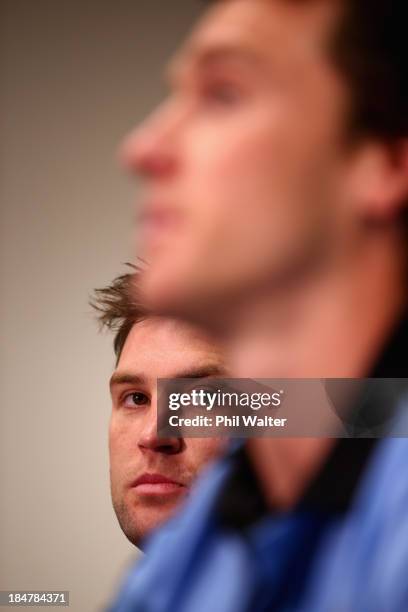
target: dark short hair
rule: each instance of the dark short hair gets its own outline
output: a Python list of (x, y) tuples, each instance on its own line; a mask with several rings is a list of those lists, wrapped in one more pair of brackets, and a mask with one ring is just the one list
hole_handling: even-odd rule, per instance
[(351, 91), (353, 108), (352, 127), (358, 134), (367, 135), (390, 141), (408, 136), (408, 41), (406, 25), (406, 0), (335, 0), (344, 6), (344, 11), (332, 40), (332, 56), (335, 65), (343, 75)]
[(117, 277), (111, 284), (103, 288), (95, 289), (93, 296), (90, 301), (90, 305), (94, 308), (97, 313), (97, 318), (102, 328), (106, 328), (115, 332), (113, 344), (117, 362), (118, 362), (127, 338), (132, 328), (135, 324), (145, 320), (148, 316), (152, 316), (142, 304), (139, 286), (139, 280), (141, 271), (138, 267), (131, 264), (126, 264), (131, 268), (131, 272)]

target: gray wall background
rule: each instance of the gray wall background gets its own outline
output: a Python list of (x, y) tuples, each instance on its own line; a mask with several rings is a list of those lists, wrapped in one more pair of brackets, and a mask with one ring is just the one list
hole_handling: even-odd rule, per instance
[(132, 258), (132, 212), (136, 186), (120, 172), (114, 159), (118, 144), (129, 128), (139, 121), (163, 93), (160, 83), (161, 67), (199, 10), (197, 0), (0, 0), (0, 173), (0, 340), (0, 590), (38, 589), (71, 590), (71, 611), (85, 612), (103, 609), (135, 552), (118, 528), (110, 502), (108, 472), (107, 429), (110, 407), (107, 382), (114, 363), (110, 336), (98, 336), (87, 300), (93, 287), (104, 285), (123, 270), (121, 263)]

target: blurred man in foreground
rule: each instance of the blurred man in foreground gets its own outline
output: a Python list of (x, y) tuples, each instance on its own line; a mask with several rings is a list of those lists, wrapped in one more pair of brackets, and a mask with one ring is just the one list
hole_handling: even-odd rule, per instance
[[(200, 321), (222, 334), (230, 346), (234, 376), (306, 378), (407, 377), (406, 348), (408, 342), (407, 303), (408, 83), (405, 3), (399, 0), (222, 0), (216, 1), (170, 66), (172, 94), (151, 120), (128, 140), (124, 153), (126, 163), (147, 180), (142, 229), (150, 267), (144, 278), (144, 293), (152, 309)], [(264, 439), (248, 441), (246, 448), (225, 460), (202, 485), (169, 541), (160, 533), (152, 546), (150, 559), (124, 590), (116, 610), (247, 612), (269, 610), (295, 610), (305, 612), (386, 612), (408, 610), (408, 517), (407, 440)], [(406, 398), (385, 407), (399, 422), (405, 418)], [(178, 554), (177, 572), (170, 565), (176, 550)], [(389, 432), (397, 437), (404, 428), (400, 424)], [(162, 576), (160, 595), (153, 588)]]
[(117, 365), (110, 382), (112, 409), (109, 434), (111, 491), (114, 509), (123, 532), (132, 543), (141, 547), (145, 538), (160, 524), (168, 519), (188, 493), (196, 477), (206, 464), (220, 454), (226, 442), (215, 438), (197, 439), (169, 438), (163, 439), (157, 437), (157, 379), (181, 377), (200, 380), (225, 374), (221, 351), (202, 333), (189, 324), (167, 318), (156, 317), (146, 311), (137, 299), (138, 272), (118, 277), (110, 286), (96, 291), (93, 305), (98, 311), (101, 323), (116, 332), (114, 342)]

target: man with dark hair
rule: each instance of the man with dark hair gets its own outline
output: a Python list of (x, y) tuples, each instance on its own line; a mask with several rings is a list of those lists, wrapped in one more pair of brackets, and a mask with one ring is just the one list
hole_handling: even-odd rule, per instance
[(189, 377), (200, 379), (225, 375), (221, 352), (203, 333), (186, 323), (151, 315), (137, 300), (139, 272), (135, 270), (114, 280), (110, 286), (96, 291), (92, 304), (97, 310), (101, 324), (115, 331), (114, 346), (117, 362), (110, 383), (112, 406), (109, 435), (111, 493), (114, 509), (123, 532), (134, 545), (141, 547), (147, 535), (168, 519), (186, 496), (198, 474), (208, 462), (218, 456), (226, 443), (216, 438), (159, 438), (157, 434), (157, 378)]
[[(213, 4), (170, 66), (171, 95), (166, 103), (125, 143), (123, 156), (128, 167), (145, 178), (146, 188), (141, 235), (149, 268), (142, 281), (145, 300), (153, 309), (199, 321), (220, 334), (229, 345), (234, 376), (261, 378), (407, 378), (406, 347), (408, 343), (407, 300), (408, 102), (406, 7), (402, 0), (220, 0)], [(268, 610), (307, 612), (399, 612), (408, 609), (406, 570), (408, 563), (408, 480), (405, 467), (408, 460), (408, 441), (401, 434), (408, 398), (400, 396), (385, 407), (396, 423), (387, 440), (282, 439), (253, 439), (217, 467), (190, 503), (176, 531), (157, 535), (149, 559), (125, 588), (116, 611), (147, 610), (154, 612), (262, 612)], [(169, 563), (178, 551), (177, 573)], [(160, 597), (152, 591), (161, 578)]]

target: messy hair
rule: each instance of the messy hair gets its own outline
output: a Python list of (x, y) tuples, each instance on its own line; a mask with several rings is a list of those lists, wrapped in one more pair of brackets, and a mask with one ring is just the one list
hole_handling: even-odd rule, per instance
[(116, 358), (118, 362), (126, 340), (133, 326), (147, 318), (150, 314), (142, 304), (140, 295), (139, 282), (141, 270), (136, 266), (132, 264), (127, 264), (132, 271), (117, 277), (110, 285), (103, 288), (95, 289), (93, 296), (90, 301), (90, 305), (95, 309), (100, 326), (114, 332), (114, 338), (113, 345)]

